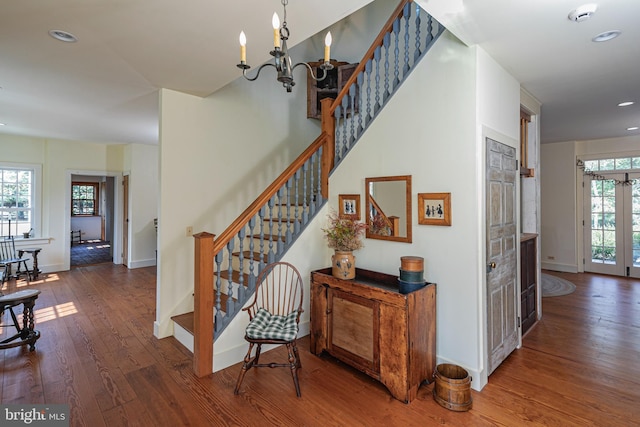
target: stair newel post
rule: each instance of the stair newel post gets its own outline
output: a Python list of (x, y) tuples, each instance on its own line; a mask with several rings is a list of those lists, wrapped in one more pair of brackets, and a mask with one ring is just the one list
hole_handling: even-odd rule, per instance
[(213, 317), (214, 291), (213, 287), (214, 261), (214, 234), (203, 232), (194, 235), (195, 248), (194, 295), (194, 351), (193, 364), (195, 373), (199, 378), (213, 373), (213, 348), (214, 324)]
[(331, 110), (331, 106), (334, 101), (330, 98), (325, 98), (321, 100), (321, 131), (327, 135), (323, 145), (322, 170), (321, 191), (323, 198), (327, 199), (329, 195), (328, 185), (329, 175), (330, 171), (333, 169), (335, 160), (335, 118)]

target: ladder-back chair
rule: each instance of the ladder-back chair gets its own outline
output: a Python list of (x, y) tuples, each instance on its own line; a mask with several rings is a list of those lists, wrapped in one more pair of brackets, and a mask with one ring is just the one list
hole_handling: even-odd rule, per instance
[[(253, 302), (242, 310), (249, 312), (250, 322), (245, 331), (245, 340), (249, 342), (249, 347), (233, 394), (238, 394), (246, 372), (253, 367), (289, 367), (293, 379), (297, 396), (301, 396), (297, 372), (301, 367), (297, 346), (298, 323), (302, 312), (303, 294), (303, 284), (299, 271), (292, 265), (285, 262), (278, 262), (267, 265), (258, 276), (255, 295)], [(288, 354), (288, 363), (259, 363), (262, 344), (281, 344), (286, 346)], [(256, 346), (255, 357), (251, 358), (252, 348)]]
[(18, 271), (20, 271), (22, 265), (23, 266), (29, 280), (31, 279), (30, 273), (27, 266), (27, 262), (28, 258), (20, 258), (16, 251), (14, 237), (10, 236), (11, 237), (4, 237), (0, 238), (0, 266), (6, 267), (5, 271), (6, 273), (3, 280), (7, 280), (11, 274), (12, 269), (12, 265), (17, 264), (18, 266)]

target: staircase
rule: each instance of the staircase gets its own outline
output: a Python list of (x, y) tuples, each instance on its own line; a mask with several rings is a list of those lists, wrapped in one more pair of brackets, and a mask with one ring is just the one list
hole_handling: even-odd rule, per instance
[(373, 43), (336, 99), (322, 99), (322, 116), (321, 135), (219, 236), (208, 233), (195, 234), (194, 313), (175, 317), (174, 321), (193, 334), (194, 370), (199, 377), (212, 373), (213, 341), (222, 333), (255, 290), (255, 279), (266, 264), (280, 260), (301, 234), (327, 200), (329, 175), (342, 161), (391, 97), (445, 29), (411, 0), (402, 0)]

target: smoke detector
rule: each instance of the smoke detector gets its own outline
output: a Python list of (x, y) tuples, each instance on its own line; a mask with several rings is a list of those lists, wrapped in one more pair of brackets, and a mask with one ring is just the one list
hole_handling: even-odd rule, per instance
[(597, 9), (597, 4), (593, 3), (591, 4), (587, 4), (580, 6), (574, 10), (571, 11), (568, 16), (568, 19), (574, 22), (581, 22), (586, 20), (590, 18), (594, 14)]

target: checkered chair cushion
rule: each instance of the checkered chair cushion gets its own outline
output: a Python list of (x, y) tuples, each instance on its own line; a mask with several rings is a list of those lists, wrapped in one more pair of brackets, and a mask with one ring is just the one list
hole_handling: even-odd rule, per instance
[(255, 339), (277, 340), (290, 341), (294, 339), (298, 332), (298, 325), (296, 321), (297, 315), (297, 311), (292, 312), (286, 316), (277, 315), (273, 315), (266, 310), (261, 308), (253, 319), (246, 328), (246, 334), (248, 338)]

